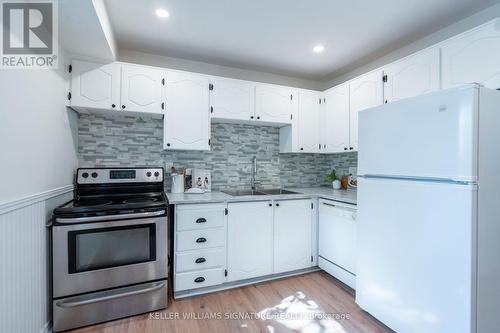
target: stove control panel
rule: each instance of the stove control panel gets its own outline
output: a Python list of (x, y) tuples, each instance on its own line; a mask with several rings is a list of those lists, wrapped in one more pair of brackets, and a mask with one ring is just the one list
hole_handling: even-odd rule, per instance
[(164, 175), (163, 168), (115, 168), (117, 169), (109, 168), (90, 168), (86, 169), (77, 169), (77, 184), (97, 184), (120, 183), (133, 183), (156, 182), (163, 182), (163, 177)]

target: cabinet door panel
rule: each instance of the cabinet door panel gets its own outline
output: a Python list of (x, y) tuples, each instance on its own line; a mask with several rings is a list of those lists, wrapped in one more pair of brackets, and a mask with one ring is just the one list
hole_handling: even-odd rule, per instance
[(500, 19), (497, 19), (485, 25), (472, 30), (445, 42), (442, 47), (442, 69), (443, 89), (463, 84), (474, 83), (479, 83), (489, 88), (496, 89), (500, 89)]
[(350, 145), (349, 150), (353, 150), (356, 151), (358, 147), (358, 112), (363, 110), (369, 108), (381, 105), (383, 102), (383, 90), (382, 71), (375, 71), (362, 76), (350, 82), (350, 140)]
[(335, 87), (325, 92), (325, 97), (324, 102), (322, 105), (320, 122), (321, 136), (321, 141), (322, 147), (321, 152), (332, 153), (345, 152), (349, 147), (349, 85), (345, 84), (340, 86)]
[(298, 143), (300, 152), (318, 152), (319, 148), (319, 96), (319, 92), (300, 90), (299, 95), (298, 129)]
[(209, 81), (206, 77), (177, 72), (168, 72), (166, 75), (166, 107), (164, 121), (164, 149), (203, 150), (210, 150), (209, 142), (210, 134), (209, 103), (209, 91), (208, 89)]
[(256, 85), (256, 111), (255, 113), (256, 119), (265, 122), (270, 122), (288, 124), (292, 122), (291, 115), (296, 115), (297, 109), (297, 98), (295, 89), (287, 87), (268, 85)]
[(439, 48), (436, 47), (431, 49), (423, 51), (395, 63), (391, 64), (384, 69), (384, 74), (388, 76), (384, 88), (384, 99), (388, 102), (395, 101), (404, 98), (411, 97), (434, 91), (439, 90), (440, 86), (440, 75), (439, 52)]
[(228, 269), (228, 281), (234, 281), (272, 274), (273, 270), (273, 208), (269, 206), (270, 202), (264, 201), (260, 202), (228, 203), (228, 233), (227, 237)]
[(312, 254), (311, 243), (312, 221), (312, 215), (311, 200), (285, 200), (276, 202), (274, 213), (274, 273), (278, 273), (296, 270), (306, 268), (311, 266), (311, 258)]
[(117, 110), (120, 102), (120, 66), (116, 64), (102, 64), (73, 60), (72, 67), (71, 89), (72, 93), (71, 106), (104, 109), (113, 109), (112, 105), (114, 104)]
[(254, 119), (255, 99), (255, 85), (250, 82), (218, 78), (210, 80), (214, 87), (210, 94), (210, 103), (213, 110), (211, 117), (215, 118), (237, 120), (250, 120)]
[(147, 67), (128, 65), (122, 65), (121, 86), (121, 107), (125, 106), (124, 111), (156, 113), (163, 113), (162, 106), (162, 100), (163, 84), (162, 86), (163, 73), (161, 70)]

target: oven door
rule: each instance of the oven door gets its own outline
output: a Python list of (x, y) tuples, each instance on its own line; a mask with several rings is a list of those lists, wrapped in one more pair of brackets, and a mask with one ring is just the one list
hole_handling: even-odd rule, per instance
[(92, 223), (72, 224), (68, 220), (65, 225), (58, 225), (53, 227), (53, 288), (54, 298), (89, 292), (166, 278), (168, 269), (167, 224), (167, 216), (149, 218), (120, 220)]

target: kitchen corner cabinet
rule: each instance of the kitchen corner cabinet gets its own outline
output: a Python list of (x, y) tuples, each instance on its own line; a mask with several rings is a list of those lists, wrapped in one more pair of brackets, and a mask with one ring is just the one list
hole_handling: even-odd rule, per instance
[(479, 83), (489, 88), (496, 89), (500, 89), (500, 18), (485, 24), (448, 40), (443, 43), (441, 48), (442, 56), (442, 85), (444, 89), (463, 84), (474, 83)]
[(255, 84), (251, 82), (221, 78), (210, 78), (210, 104), (211, 116), (213, 119), (230, 120), (235, 120), (248, 121), (255, 120)]
[(227, 269), (228, 273), (227, 282), (247, 279), (272, 274), (273, 272), (273, 206), (271, 201), (259, 201), (253, 202), (228, 203), (227, 242)]
[(320, 129), (320, 138), (321, 148), (320, 152), (325, 153), (338, 153), (348, 151), (349, 147), (349, 130), (350, 126), (349, 119), (349, 84), (343, 84), (330, 89), (324, 93), (320, 111), (320, 121), (319, 125)]
[(165, 77), (164, 72), (158, 69), (143, 66), (127, 65), (121, 65), (121, 101), (120, 108), (125, 111), (137, 112), (158, 113), (162, 114), (165, 107), (163, 90), (164, 90)]
[(438, 90), (440, 89), (440, 51), (438, 47), (434, 47), (417, 53), (401, 60), (384, 67), (384, 99), (386, 103), (395, 101), (404, 98), (411, 97)]
[(164, 125), (164, 149), (169, 150), (210, 150), (210, 127), (209, 104), (209, 82), (208, 78), (203, 76), (180, 72), (166, 72), (166, 86), (165, 91), (166, 95)]
[(298, 103), (297, 98), (297, 92), (295, 88), (290, 87), (262, 84), (257, 84), (255, 91), (255, 120), (268, 123), (274, 123), (286, 125), (287, 124), (291, 124), (294, 116), (296, 116)]
[(319, 133), (318, 129), (319, 123), (320, 97), (320, 93), (316, 91), (300, 90), (298, 94), (298, 110), (297, 125), (298, 135), (298, 148), (300, 152), (315, 153), (319, 151)]
[(120, 65), (113, 63), (105, 64), (73, 60), (71, 63), (71, 93), (70, 106), (77, 108), (104, 109), (118, 109), (120, 101)]
[(312, 200), (308, 199), (306, 200), (283, 200), (275, 201), (274, 206), (274, 273), (279, 273), (311, 267), (313, 258), (311, 241), (312, 237)]
[(358, 147), (358, 112), (368, 108), (374, 107), (383, 104), (383, 79), (382, 70), (374, 71), (359, 77), (351, 81), (349, 85), (350, 115), (350, 142), (349, 151), (357, 151)]

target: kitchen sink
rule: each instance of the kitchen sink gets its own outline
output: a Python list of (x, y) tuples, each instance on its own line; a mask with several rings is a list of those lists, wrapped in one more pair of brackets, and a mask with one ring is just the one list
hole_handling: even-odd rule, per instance
[(296, 192), (283, 189), (263, 189), (258, 191), (256, 190), (233, 190), (221, 191), (224, 193), (233, 196), (244, 196), (263, 195), (276, 195), (297, 194), (301, 194), (298, 192)]
[(243, 196), (262, 195), (267, 195), (267, 193), (259, 192), (261, 191), (251, 190), (228, 190), (226, 191), (221, 191), (224, 193), (233, 196)]

